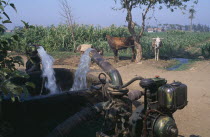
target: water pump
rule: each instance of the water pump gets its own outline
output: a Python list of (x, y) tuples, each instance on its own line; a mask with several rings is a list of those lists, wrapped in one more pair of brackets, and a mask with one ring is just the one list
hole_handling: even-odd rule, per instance
[[(157, 76), (154, 78), (145, 79), (141, 77), (137, 77), (130, 80), (130, 81), (123, 85), (122, 79), (118, 70), (113, 67), (110, 63), (105, 60), (93, 49), (90, 53), (91, 59), (99, 65), (105, 73), (99, 75), (99, 79), (101, 82), (103, 95), (108, 99), (104, 101), (104, 105), (102, 108), (104, 116), (104, 123), (101, 131), (97, 132), (96, 136), (99, 137), (178, 137), (178, 129), (176, 125), (175, 121), (173, 117), (173, 113), (178, 109), (183, 109), (187, 104), (187, 86), (179, 82), (174, 82), (168, 85), (166, 80)], [(140, 80), (139, 84), (144, 90), (143, 92), (139, 91), (137, 94), (133, 94), (133, 96), (129, 96), (131, 93), (126, 87), (131, 84), (136, 80)], [(144, 98), (144, 103), (137, 107), (135, 111), (132, 111), (132, 103), (133, 99), (139, 99), (142, 95)], [(106, 74), (109, 76), (110, 80), (106, 79)], [(105, 76), (104, 79), (100, 76)]]
[[(148, 136), (155, 137), (177, 137), (178, 135), (178, 129), (176, 125), (175, 121), (173, 117), (173, 113), (178, 109), (183, 109), (187, 104), (187, 87), (186, 85), (181, 83), (182, 82), (174, 82), (168, 85), (166, 80), (162, 78), (156, 77), (157, 78), (148, 79), (144, 79), (140, 82), (140, 86), (145, 89), (144, 102), (144, 107), (140, 106), (136, 110), (132, 115), (130, 119), (130, 123), (132, 131), (131, 136), (137, 137), (138, 136), (142, 136), (142, 135), (146, 137)], [(138, 125), (142, 125), (143, 126), (138, 126)]]
[[(107, 86), (106, 92), (109, 94), (110, 103), (108, 103), (106, 109), (104, 109), (105, 113), (105, 123), (103, 129), (107, 129), (97, 133), (97, 137), (106, 137), (104, 136), (113, 137), (178, 137), (178, 129), (176, 125), (175, 121), (173, 117), (173, 113), (178, 109), (183, 109), (187, 104), (187, 86), (179, 82), (174, 82), (170, 84), (167, 84), (167, 81), (163, 78), (157, 76), (154, 78), (145, 79), (141, 78), (135, 78), (120, 87), (115, 87), (111, 85)], [(144, 92), (139, 91), (139, 95), (144, 95), (144, 103), (137, 107), (135, 111), (131, 111), (132, 104), (130, 100), (129, 102), (128, 89), (125, 93), (125, 87), (129, 85), (136, 80), (141, 80), (139, 84), (144, 90)]]

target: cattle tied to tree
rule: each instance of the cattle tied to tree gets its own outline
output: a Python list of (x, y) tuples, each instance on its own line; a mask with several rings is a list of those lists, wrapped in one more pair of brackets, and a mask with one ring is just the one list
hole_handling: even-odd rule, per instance
[(132, 57), (132, 61), (134, 61), (135, 57), (135, 51), (134, 40), (132, 36), (128, 37), (112, 37), (108, 35), (106, 35), (107, 40), (110, 47), (114, 53), (114, 56), (115, 62), (118, 62), (118, 50), (130, 48), (132, 49), (132, 53), (133, 53)]
[(162, 45), (162, 42), (163, 38), (156, 37), (158, 38), (152, 38), (152, 48), (154, 49), (155, 53), (155, 60), (158, 61), (159, 59), (159, 50)]

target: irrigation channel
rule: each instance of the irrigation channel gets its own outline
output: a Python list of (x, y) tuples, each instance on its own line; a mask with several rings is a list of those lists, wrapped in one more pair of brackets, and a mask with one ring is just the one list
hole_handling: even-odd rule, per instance
[(179, 63), (171, 67), (167, 68), (167, 70), (172, 71), (179, 69), (180, 67), (184, 65), (189, 63), (190, 59), (182, 58), (173, 58), (171, 59), (179, 61)]

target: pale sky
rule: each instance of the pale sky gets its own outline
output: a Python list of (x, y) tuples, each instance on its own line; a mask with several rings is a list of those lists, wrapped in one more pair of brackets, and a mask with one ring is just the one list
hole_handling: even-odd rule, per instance
[[(6, 10), (12, 20), (13, 24), (5, 25), (9, 28), (7, 29), (11, 29), (15, 26), (23, 26), (20, 20), (28, 21), (30, 25), (41, 25), (46, 26), (53, 25), (57, 25), (64, 22), (64, 21), (60, 14), (61, 10), (59, 0), (10, 0), (10, 2), (14, 3), (18, 11), (17, 13), (13, 10), (11, 8), (7, 8)], [(89, 25), (90, 24), (104, 26), (109, 26), (112, 24), (119, 26), (123, 25), (127, 25), (125, 19), (126, 15), (126, 11), (120, 10), (116, 11), (111, 8), (115, 7), (119, 7), (119, 5), (115, 4), (114, 0), (69, 0), (72, 9), (72, 13), (74, 17), (75, 22), (79, 24), (85, 24)], [(146, 24), (149, 25), (166, 24), (164, 23), (175, 24), (179, 24), (186, 25), (190, 23), (189, 16), (189, 12), (188, 14), (187, 10), (184, 16), (179, 9), (174, 12), (170, 12), (167, 8), (162, 10), (156, 10), (155, 12), (151, 11), (149, 12), (148, 17), (153, 17), (151, 20), (147, 20)], [(210, 26), (210, 0), (199, 0), (199, 3), (195, 7), (196, 12), (195, 17), (193, 23), (198, 24), (198, 23), (203, 24)], [(134, 21), (139, 24), (141, 24), (141, 12), (139, 9), (135, 9), (133, 12)], [(189, 2), (189, 7), (191, 4)], [(157, 20), (153, 19), (156, 18)]]

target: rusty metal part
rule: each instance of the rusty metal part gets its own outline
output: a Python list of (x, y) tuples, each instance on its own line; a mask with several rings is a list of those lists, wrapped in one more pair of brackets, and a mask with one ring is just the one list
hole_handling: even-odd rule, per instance
[(119, 89), (121, 88), (123, 84), (121, 76), (117, 69), (114, 68), (110, 63), (105, 60), (104, 59), (96, 50), (91, 50), (89, 56), (90, 54), (90, 56), (92, 60), (93, 61), (102, 68), (103, 71), (108, 75), (109, 75), (109, 76), (111, 80), (111, 84)]
[(137, 90), (133, 90), (129, 92), (128, 93), (128, 98), (132, 101), (140, 99), (143, 94), (141, 91)]
[(110, 91), (109, 93), (110, 95), (119, 96), (123, 96), (125, 95), (130, 91), (126, 88), (125, 88), (118, 90), (120, 89), (116, 90), (109, 87), (108, 90)]
[[(102, 128), (102, 132), (105, 134), (110, 135), (113, 137), (128, 137), (129, 131), (128, 133), (129, 128), (129, 124), (128, 122), (130, 117), (132, 113), (132, 102), (125, 96), (119, 98), (114, 96), (110, 96), (112, 97), (112, 101), (111, 99), (104, 108), (105, 112), (104, 119), (105, 117), (105, 120)], [(120, 93), (119, 91), (118, 93)]]

